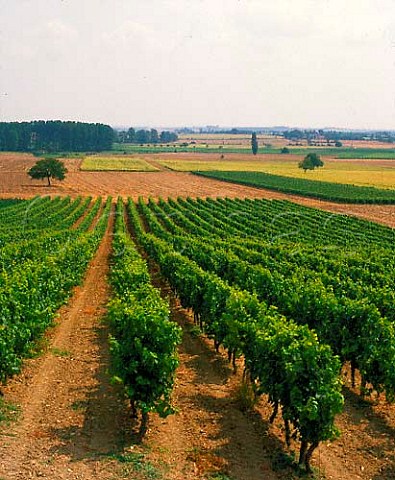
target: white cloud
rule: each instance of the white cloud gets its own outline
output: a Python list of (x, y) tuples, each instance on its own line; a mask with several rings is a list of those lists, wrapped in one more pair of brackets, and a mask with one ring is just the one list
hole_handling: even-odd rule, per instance
[(61, 40), (75, 40), (78, 36), (76, 29), (64, 23), (59, 19), (54, 19), (48, 22), (47, 22), (43, 30), (44, 35)]
[(152, 28), (145, 24), (134, 21), (128, 20), (118, 26), (113, 30), (109, 32), (105, 32), (102, 34), (102, 38), (113, 45), (119, 46), (119, 42), (126, 44), (132, 43), (136, 41), (143, 42), (149, 42), (154, 36), (154, 32)]
[(1, 0), (4, 4), (0, 20), (1, 66), (0, 90), (9, 91), (7, 114), (9, 119), (57, 114), (103, 120), (112, 123), (187, 123), (260, 124), (287, 123), (306, 125), (367, 125), (390, 128), (394, 123), (394, 90), (395, 14), (393, 0), (191, 0), (68, 0), (63, 2), (43, 0), (12, 2)]

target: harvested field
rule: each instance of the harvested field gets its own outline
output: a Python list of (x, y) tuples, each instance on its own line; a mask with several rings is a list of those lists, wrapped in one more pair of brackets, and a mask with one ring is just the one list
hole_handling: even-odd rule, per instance
[(383, 142), (371, 140), (342, 140), (343, 147), (360, 148), (372, 148), (389, 149), (393, 149), (394, 147), (392, 143)]
[(251, 171), (262, 172), (289, 177), (343, 184), (351, 184), (359, 186), (366, 186), (390, 189), (395, 189), (395, 161), (391, 160), (365, 161), (361, 160), (353, 161), (324, 158), (325, 167), (313, 171), (305, 172), (297, 166), (302, 156), (294, 155), (281, 156), (277, 155), (267, 155), (263, 158), (256, 159), (251, 158), (240, 160), (236, 154), (230, 159), (226, 154), (226, 159), (220, 160), (216, 158), (210, 160), (204, 159), (195, 160), (192, 158), (159, 160), (159, 164), (172, 170), (179, 171)]
[(82, 195), (103, 196), (110, 195), (115, 196), (119, 195), (136, 199), (140, 196), (147, 198), (151, 196), (155, 198), (162, 197), (213, 197), (287, 199), (301, 204), (339, 213), (349, 214), (395, 227), (395, 206), (363, 205), (351, 205), (339, 204), (291, 195), (239, 185), (226, 183), (193, 175), (189, 173), (165, 171), (144, 173), (145, 172), (83, 172), (79, 170), (81, 159), (66, 159), (65, 162), (69, 172), (64, 182), (55, 182), (52, 187), (46, 187), (44, 182), (30, 179), (26, 172), (35, 162), (35, 158), (29, 154), (8, 153), (0, 155), (0, 196), (4, 198), (30, 198), (37, 195), (69, 195), (73, 196)]
[[(180, 134), (178, 143), (181, 144), (185, 142), (195, 142), (196, 146), (204, 146), (207, 144), (210, 146), (216, 146), (220, 145), (227, 146), (241, 146), (249, 149), (251, 145), (251, 134), (211, 134), (207, 133), (199, 134), (196, 133), (192, 134)], [(289, 141), (283, 137), (271, 135), (258, 134), (257, 137), (259, 143), (263, 148), (263, 145), (268, 144), (275, 148), (280, 148), (289, 145)]]
[(80, 169), (84, 171), (141, 171), (146, 172), (159, 170), (158, 169), (143, 159), (131, 156), (121, 155), (104, 156), (100, 155), (92, 155), (84, 158), (81, 165)]

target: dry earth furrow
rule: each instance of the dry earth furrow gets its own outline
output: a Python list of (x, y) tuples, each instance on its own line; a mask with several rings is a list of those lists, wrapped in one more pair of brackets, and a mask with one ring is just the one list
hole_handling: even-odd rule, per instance
[(113, 219), (94, 259), (88, 268), (84, 283), (81, 287), (77, 287), (69, 303), (60, 309), (58, 323), (51, 334), (50, 346), (46, 354), (40, 358), (28, 361), (22, 374), (10, 382), (4, 390), (6, 399), (21, 405), (21, 420), (2, 430), (0, 449), (0, 477), (9, 480), (22, 480), (41, 477), (72, 480), (81, 479), (114, 479), (114, 462), (106, 458), (107, 454), (122, 450), (122, 426), (127, 416), (127, 410), (121, 397), (110, 384), (108, 373), (109, 359), (106, 326), (101, 322), (109, 294), (106, 278), (111, 247)]

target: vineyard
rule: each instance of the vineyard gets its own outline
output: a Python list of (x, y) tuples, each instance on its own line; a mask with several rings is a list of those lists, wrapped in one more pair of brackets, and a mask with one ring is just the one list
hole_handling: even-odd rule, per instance
[(285, 424), (287, 443), (292, 435), (301, 439), (299, 462), (308, 468), (311, 455), (319, 442), (337, 436), (333, 418), (342, 408), (340, 364), (351, 364), (351, 382), (355, 385), (355, 370), (359, 370), (361, 379), (360, 390), (364, 394), (385, 392), (389, 400), (395, 397), (395, 381), (393, 366), (395, 361), (394, 298), (394, 231), (377, 225), (310, 209), (279, 201), (199, 200), (139, 202), (138, 208), (150, 233), (143, 232), (135, 205), (129, 201), (129, 212), (137, 236), (149, 255), (155, 259), (184, 307), (193, 309), (196, 323), (213, 339), (217, 350), (221, 344), (227, 349), (234, 364), (237, 357), (243, 356), (247, 374), (256, 394), (266, 393), (274, 407), (272, 421), (280, 405)]
[(1, 309), (0, 340), (0, 380), (4, 383), (20, 371), (23, 359), (32, 354), (40, 338), (54, 321), (58, 309), (68, 301), (75, 286), (81, 284), (88, 266), (109, 226), (110, 213), (115, 213), (109, 279), (111, 294), (106, 317), (110, 328), (111, 378), (122, 390), (130, 403), (132, 418), (140, 416), (140, 438), (147, 433), (149, 412), (155, 412), (164, 418), (177, 411), (172, 399), (179, 363), (181, 328), (172, 320), (169, 302), (153, 285), (146, 259), (157, 267), (183, 308), (192, 313), (196, 329), (212, 341), (215, 350), (226, 354), (233, 371), (241, 370), (243, 385), (256, 400), (263, 396), (271, 406), (270, 423), (282, 419), (285, 442), (289, 446), (299, 444), (297, 462), (302, 469), (311, 472), (316, 450), (321, 443), (334, 440), (343, 434), (335, 424), (344, 407), (344, 382), (368, 401), (381, 395), (389, 401), (395, 400), (395, 279), (395, 233), (393, 229), (347, 216), (333, 214), (281, 200), (197, 199), (141, 200), (124, 202), (119, 198), (114, 208), (111, 199), (37, 197), (30, 201), (5, 200), (0, 202), (0, 299)]
[(72, 288), (81, 282), (86, 268), (97, 248), (106, 228), (112, 199), (107, 201), (99, 221), (92, 225), (101, 206), (101, 198), (92, 203), (90, 198), (83, 199), (80, 197), (72, 201), (69, 197), (52, 199), (48, 197), (38, 197), (30, 201), (1, 202), (0, 215), (0, 260), (1, 264), (0, 283), (0, 308), (1, 312), (0, 335), (0, 380), (2, 381), (19, 371), (23, 357), (30, 354), (32, 346), (52, 322), (59, 307), (66, 302), (70, 295)]
[(357, 186), (349, 184), (343, 184), (298, 178), (292, 178), (260, 172), (242, 171), (214, 171), (206, 172), (196, 171), (195, 174), (219, 180), (261, 188), (265, 188), (282, 192), (323, 199), (331, 201), (353, 203), (361, 203), (368, 204), (372, 203), (381, 204), (395, 204), (395, 190), (386, 190), (373, 187)]
[(162, 300), (158, 291), (151, 284), (147, 266), (140, 256), (126, 231), (123, 204), (119, 198), (117, 205), (113, 251), (113, 266), (111, 272), (111, 281), (114, 293), (114, 297), (109, 306), (109, 319), (112, 327), (111, 350), (114, 358), (115, 374), (124, 387), (131, 404), (134, 416), (137, 409), (142, 412), (141, 435), (146, 431), (149, 411), (155, 411), (164, 417), (173, 412), (170, 397), (174, 381), (175, 370), (178, 364), (176, 348), (180, 341), (180, 332), (178, 327), (169, 320), (169, 307), (166, 301)]

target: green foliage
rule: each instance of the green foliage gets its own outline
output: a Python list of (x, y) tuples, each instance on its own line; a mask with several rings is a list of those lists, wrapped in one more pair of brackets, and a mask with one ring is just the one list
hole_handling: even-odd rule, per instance
[(255, 132), (253, 132), (252, 135), (251, 140), (251, 144), (252, 152), (255, 156), (257, 154), (258, 150), (258, 145), (257, 136)]
[(343, 159), (395, 159), (395, 150), (393, 149), (348, 149), (342, 148), (342, 150), (336, 154), (336, 158)]
[(145, 453), (135, 452), (126, 452), (128, 453), (110, 455), (115, 459), (123, 465), (123, 472), (128, 478), (131, 474), (137, 480), (135, 476), (137, 474), (139, 479), (150, 480), (159, 480), (163, 478), (162, 475), (154, 465), (146, 459)]
[(51, 352), (54, 356), (61, 357), (69, 357), (71, 354), (71, 352), (67, 350), (57, 348), (53, 348), (52, 347)]
[[(306, 327), (288, 321), (273, 308), (269, 308), (253, 294), (231, 287), (214, 273), (206, 271), (208, 259), (203, 260), (201, 265), (197, 248), (195, 261), (186, 257), (193, 242), (193, 237), (187, 237), (191, 241), (181, 254), (173, 250), (173, 235), (167, 235), (156, 216), (141, 200), (138, 207), (145, 217), (145, 222), (154, 234), (146, 234), (141, 229), (134, 205), (129, 203), (131, 221), (146, 252), (158, 262), (162, 273), (169, 282), (184, 308), (189, 308), (194, 311), (195, 319), (208, 335), (213, 338), (217, 347), (222, 344), (228, 351), (231, 359), (243, 354), (249, 376), (257, 394), (267, 393), (273, 405), (281, 404), (284, 421), (292, 426), (303, 445), (310, 444), (311, 451), (315, 449), (317, 442), (334, 438), (338, 433), (334, 425), (335, 415), (341, 411), (343, 400), (341, 393), (341, 382), (339, 377), (340, 363), (328, 346), (320, 344), (315, 334)], [(226, 268), (220, 258), (214, 258), (216, 269), (226, 275)], [(172, 222), (175, 217), (168, 218), (166, 223)]]
[(310, 153), (298, 164), (299, 168), (303, 168), (304, 171), (311, 170), (313, 170), (318, 167), (323, 167), (324, 164), (320, 158), (316, 153)]
[(387, 190), (370, 187), (363, 187), (346, 184), (342, 184), (298, 178), (284, 177), (260, 172), (212, 171), (208, 172), (192, 172), (198, 175), (234, 183), (238, 183), (260, 188), (265, 188), (283, 192), (324, 199), (334, 201), (352, 203), (366, 203), (395, 204), (395, 190)]
[(0, 122), (0, 151), (15, 151), (46, 152), (46, 153), (55, 152), (98, 151), (111, 149), (114, 136), (114, 131), (110, 126), (97, 123), (93, 124), (79, 122), (65, 121), (34, 121), (30, 122)]
[(7, 402), (0, 397), (0, 427), (2, 423), (10, 424), (9, 423), (18, 419), (20, 414), (20, 408), (17, 406), (11, 403)]
[(232, 480), (232, 478), (227, 474), (221, 472), (218, 472), (214, 473), (207, 478), (207, 480)]
[(82, 202), (80, 197), (71, 203), (69, 198), (52, 200), (42, 198), (1, 209), (0, 222), (0, 264), (0, 382), (17, 373), (24, 357), (30, 354), (33, 345), (42, 335), (55, 317), (57, 309), (69, 298), (73, 287), (81, 282), (88, 263), (96, 250), (107, 224), (111, 200), (107, 202), (103, 216), (92, 231), (87, 232), (88, 225), (83, 222), (76, 228), (70, 229), (87, 209), (91, 199)]
[(251, 412), (254, 408), (258, 401), (259, 397), (256, 393), (254, 389), (253, 384), (247, 378), (243, 378), (243, 380), (237, 391), (236, 397), (240, 407), (241, 411), (246, 412)]
[(62, 161), (51, 157), (47, 157), (36, 162), (36, 163), (28, 172), (29, 176), (34, 179), (42, 179), (47, 178), (49, 187), (51, 185), (50, 180), (52, 178), (59, 180), (64, 180), (67, 169)]
[(133, 406), (141, 410), (144, 415), (153, 410), (163, 416), (174, 412), (171, 402), (171, 394), (173, 386), (175, 370), (178, 364), (177, 353), (177, 346), (180, 342), (180, 328), (169, 320), (169, 304), (160, 298), (160, 293), (151, 284), (147, 266), (136, 250), (132, 240), (127, 236), (123, 215), (123, 203), (118, 199), (117, 214), (113, 247), (113, 265), (111, 271), (111, 282), (115, 298), (110, 302), (108, 314), (112, 329), (111, 348), (115, 375), (122, 381), (125, 391)]
[[(296, 263), (292, 256), (284, 254), (287, 248), (279, 249), (268, 256), (264, 254), (255, 254), (255, 261), (259, 263), (253, 265), (239, 258), (231, 251), (235, 248), (225, 242), (211, 241), (209, 245), (204, 241), (188, 237), (174, 237), (172, 243), (175, 248), (184, 252), (202, 267), (215, 273), (230, 283), (255, 293), (262, 300), (268, 300), (277, 306), (282, 313), (317, 330), (321, 339), (330, 345), (337, 354), (345, 361), (352, 361), (364, 374), (364, 378), (378, 391), (385, 390), (389, 397), (395, 394), (395, 383), (392, 373), (391, 364), (395, 363), (395, 333), (391, 323), (382, 318), (378, 309), (359, 300), (344, 300), (343, 295), (348, 293), (346, 283), (338, 299), (332, 289), (324, 286), (319, 274), (310, 272)], [(228, 333), (224, 338), (224, 345), (231, 349), (237, 346), (238, 337), (232, 340)], [(249, 260), (249, 251), (240, 246), (237, 252)], [(231, 314), (228, 322), (233, 322), (235, 317)], [(337, 276), (336, 281), (341, 281)]]
[[(200, 235), (201, 239), (192, 237), (180, 228), (170, 224), (169, 218), (164, 222), (173, 235), (168, 235), (152, 217), (148, 217), (151, 230), (171, 243), (175, 249), (184, 252), (202, 267), (219, 275), (230, 283), (255, 293), (260, 298), (276, 305), (282, 313), (316, 329), (321, 339), (330, 344), (335, 352), (345, 360), (351, 360), (363, 373), (366, 380), (373, 384), (377, 391), (385, 390), (388, 396), (392, 396), (394, 387), (390, 365), (394, 362), (394, 332), (390, 321), (395, 320), (393, 281), (394, 258), (393, 253), (394, 233), (391, 229), (359, 220), (330, 214), (290, 204), (286, 202), (244, 201), (180, 200), (169, 205), (160, 201), (160, 208), (152, 203), (148, 204), (161, 219), (165, 209), (170, 218), (191, 231), (192, 226), (186, 215), (196, 220), (195, 235)], [(279, 240), (278, 245), (273, 245), (273, 235), (267, 235), (268, 244), (263, 241), (265, 230), (273, 228), (272, 218), (280, 220), (273, 233)], [(289, 243), (287, 236), (281, 235), (285, 228), (293, 230), (293, 243)], [(308, 226), (317, 220), (323, 226), (329, 221), (328, 228), (315, 229)], [(235, 221), (232, 211), (240, 215), (242, 222)], [(233, 224), (237, 229), (238, 240), (233, 239)], [(348, 245), (353, 249), (352, 254), (343, 248)], [(250, 239), (240, 239), (243, 234), (250, 234)], [(293, 208), (298, 215), (291, 216)], [(333, 248), (337, 243), (342, 250)], [(209, 244), (205, 238), (208, 234), (210, 238)], [(322, 248), (317, 243), (326, 243)], [(294, 226), (289, 219), (296, 220)], [(377, 249), (378, 240), (382, 247)]]
[[(395, 149), (336, 147), (318, 147), (319, 154), (322, 156), (329, 156), (337, 158), (352, 159), (395, 159)], [(181, 143), (177, 144), (177, 152), (213, 153), (219, 154), (223, 153), (235, 153), (239, 154), (246, 153), (251, 149), (251, 145), (240, 146), (224, 145), (197, 144), (189, 143)], [(121, 153), (139, 154), (160, 153), (173, 152), (175, 144), (167, 144), (163, 141), (159, 144), (150, 144), (122, 143), (124, 139), (119, 139), (119, 143), (114, 143), (113, 147), (113, 151)], [(290, 147), (290, 153), (297, 155), (306, 155), (311, 152), (311, 147)], [(282, 148), (267, 148), (267, 147), (259, 152), (263, 155), (282, 154)]]
[(127, 143), (134, 143), (142, 145), (147, 144), (152, 144), (155, 146), (159, 143), (164, 144), (177, 142), (178, 136), (176, 133), (168, 131), (163, 131), (159, 134), (156, 129), (146, 130), (142, 129), (137, 131), (132, 127), (125, 131), (121, 131), (117, 132), (117, 139), (119, 143), (123, 145)]
[(381, 225), (300, 206), (286, 201), (211, 199), (180, 199), (145, 203), (140, 199), (138, 208), (151, 234), (145, 234), (132, 201), (129, 206), (132, 222), (146, 251), (155, 258), (184, 307), (193, 309), (196, 320), (204, 331), (215, 340), (216, 346), (221, 344), (235, 357), (243, 354), (256, 394), (267, 393), (274, 406), (281, 405), (284, 418), (302, 441), (301, 458), (307, 469), (312, 452), (320, 440), (337, 436), (333, 421), (342, 404), (339, 376), (340, 362), (349, 361), (362, 375), (361, 390), (367, 393), (365, 381), (377, 392), (384, 391), (390, 401), (395, 396), (395, 381), (393, 366), (395, 359), (394, 231)]

